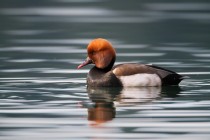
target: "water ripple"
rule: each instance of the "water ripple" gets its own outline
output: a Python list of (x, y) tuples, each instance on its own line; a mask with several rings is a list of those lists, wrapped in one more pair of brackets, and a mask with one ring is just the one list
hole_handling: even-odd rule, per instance
[(87, 45), (91, 39), (16, 39), (12, 40), (12, 42), (26, 44), (41, 44), (39, 43), (44, 44), (75, 44), (73, 45), (77, 44), (81, 45), (83, 44)]
[(17, 78), (1, 78), (0, 84), (1, 83), (16, 83), (21, 82), (26, 84), (27, 82), (34, 83), (85, 83), (85, 79), (83, 78), (73, 78), (69, 79), (63, 78), (50, 78), (44, 77), (46, 78), (40, 77), (41, 78), (36, 77), (34, 78), (19, 78), (21, 79)]
[(0, 70), (0, 72), (11, 73), (15, 73), (13, 72), (20, 73), (28, 72), (32, 72), (36, 73), (34, 72), (41, 73), (59, 73), (63, 74), (67, 73), (71, 74), (75, 73), (73, 74), (77, 73), (81, 74), (82, 73), (88, 73), (89, 70), (85, 69), (77, 71), (78, 70), (72, 69), (62, 69), (46, 68), (29, 68), (25, 69), (8, 69)]
[(194, 10), (198, 11), (209, 10), (210, 6), (210, 4), (208, 3), (194, 3), (190, 2), (188, 3), (184, 2), (178, 3), (171, 2), (169, 3), (153, 3), (147, 4), (144, 6), (152, 10), (168, 11), (190, 11)]
[(162, 56), (166, 54), (164, 53), (149, 53), (143, 52), (145, 53), (119, 53), (116, 55), (121, 56), (127, 57), (136, 56), (149, 57)]
[(56, 8), (42, 7), (39, 7), (35, 8), (9, 8), (1, 9), (0, 12), (7, 15), (34, 15), (51, 16), (86, 16), (100, 16), (111, 15), (115, 15), (114, 11), (112, 11), (104, 9), (92, 7), (91, 8), (83, 7), (78, 8), (80, 7), (74, 8), (75, 7), (63, 8), (54, 7)]

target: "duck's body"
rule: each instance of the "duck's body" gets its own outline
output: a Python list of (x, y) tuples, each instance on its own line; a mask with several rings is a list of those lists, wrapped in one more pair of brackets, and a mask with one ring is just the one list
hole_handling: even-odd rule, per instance
[(87, 85), (93, 87), (117, 87), (124, 86), (122, 87), (151, 86), (175, 85), (178, 85), (183, 78), (184, 77), (172, 71), (166, 69), (151, 65), (148, 65), (133, 63), (120, 64), (113, 67), (115, 60), (115, 55), (116, 57), (115, 51), (111, 44), (107, 40), (99, 38), (92, 41), (88, 46), (88, 57), (84, 63), (77, 67), (80, 68), (88, 64), (94, 63), (96, 67), (94, 67), (89, 71), (87, 79)]
[(113, 87), (124, 86), (128, 87), (145, 86), (152, 86), (173, 85), (178, 85), (182, 79), (182, 76), (172, 71), (167, 70), (160, 68), (156, 66), (150, 65), (136, 64), (128, 63), (126, 64), (122, 64), (114, 66), (111, 70), (108, 71), (99, 69), (97, 67), (93, 67), (88, 74), (87, 81), (88, 86), (97, 87), (101, 86), (106, 87)]

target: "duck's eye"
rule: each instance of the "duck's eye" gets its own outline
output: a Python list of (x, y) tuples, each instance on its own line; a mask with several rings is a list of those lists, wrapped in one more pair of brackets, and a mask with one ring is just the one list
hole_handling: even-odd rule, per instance
[(87, 53), (91, 56), (92, 54), (92, 56), (96, 54), (96, 52), (95, 51), (91, 51)]
[(90, 54), (95, 55), (97, 53), (94, 51)]

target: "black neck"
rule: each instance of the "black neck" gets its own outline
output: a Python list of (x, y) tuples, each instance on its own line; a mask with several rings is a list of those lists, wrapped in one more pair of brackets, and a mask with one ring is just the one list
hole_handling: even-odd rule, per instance
[(109, 65), (102, 70), (106, 72), (111, 70), (115, 62), (115, 56), (111, 61)]

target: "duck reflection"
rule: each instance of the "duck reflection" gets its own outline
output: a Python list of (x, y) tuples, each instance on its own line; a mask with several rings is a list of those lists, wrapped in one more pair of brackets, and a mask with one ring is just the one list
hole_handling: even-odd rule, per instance
[(177, 97), (180, 92), (180, 88), (178, 86), (174, 86), (172, 87), (151, 87), (131, 88), (103, 88), (105, 87), (96, 88), (88, 87), (87, 89), (89, 97), (93, 104), (91, 107), (88, 107), (88, 120), (94, 122), (90, 125), (97, 125), (110, 121), (114, 118), (115, 118), (116, 112), (116, 107), (120, 107), (122, 105), (136, 105), (149, 103), (155, 100), (163, 98), (167, 96), (168, 97)]
[(119, 94), (121, 93), (122, 88), (88, 88), (88, 92), (90, 100), (95, 104), (89, 108), (88, 109), (88, 120), (95, 122), (91, 125), (97, 125), (111, 120), (114, 118), (115, 118), (116, 113), (116, 109), (114, 105), (114, 102)]
[(117, 103), (122, 104), (129, 104), (134, 105), (132, 104), (147, 103), (153, 101), (153, 100), (158, 98), (159, 96), (160, 98), (161, 91), (161, 87), (141, 87), (139, 88), (124, 88), (121, 92), (120, 96), (118, 96), (117, 101)]
[(179, 95), (182, 90), (179, 86), (164, 86), (166, 87), (162, 87), (161, 94), (162, 97), (168, 97), (172, 98), (179, 97)]

